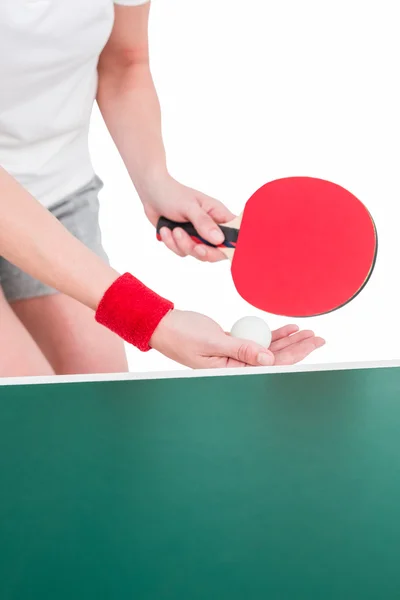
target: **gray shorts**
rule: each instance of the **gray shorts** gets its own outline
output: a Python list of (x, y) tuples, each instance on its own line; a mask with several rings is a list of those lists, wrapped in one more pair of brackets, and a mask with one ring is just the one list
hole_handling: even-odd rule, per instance
[[(96, 176), (88, 184), (71, 194), (48, 210), (57, 218), (66, 229), (100, 257), (108, 263), (108, 258), (102, 246), (101, 235), (99, 224), (99, 204), (98, 195), (103, 186), (102, 181)], [(0, 256), (0, 286), (8, 302), (58, 293), (54, 289), (31, 277)]]

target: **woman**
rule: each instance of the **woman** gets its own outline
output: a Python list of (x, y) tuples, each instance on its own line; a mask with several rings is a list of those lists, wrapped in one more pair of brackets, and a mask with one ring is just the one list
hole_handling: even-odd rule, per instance
[[(0, 9), (0, 335), (3, 351), (0, 357), (0, 376), (40, 375), (127, 371), (123, 339), (145, 351), (152, 348), (187, 366), (198, 368), (233, 366), (287, 364), (299, 361), (325, 342), (311, 333), (290, 325), (274, 333), (271, 350), (227, 336), (218, 325), (203, 315), (179, 311), (128, 273), (121, 277), (109, 264), (100, 241), (97, 195), (102, 183), (94, 174), (88, 150), (89, 121), (95, 98), (142, 202), (147, 217), (154, 225), (161, 214), (176, 220), (191, 220), (205, 239), (216, 243), (224, 238), (217, 224), (234, 217), (221, 203), (179, 183), (168, 174), (162, 136), (159, 104), (149, 68), (148, 45), (149, 3), (145, 0), (21, 0), (1, 0)], [(163, 231), (161, 236), (167, 248), (181, 256), (192, 255), (203, 261), (216, 261), (222, 258), (218, 250), (195, 244), (182, 230)]]

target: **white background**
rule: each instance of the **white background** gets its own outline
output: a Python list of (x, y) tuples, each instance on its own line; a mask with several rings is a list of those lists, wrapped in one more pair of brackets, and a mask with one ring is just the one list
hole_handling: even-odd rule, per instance
[[(228, 0), (154, 0), (151, 12), (150, 33), (152, 70), (162, 107), (164, 134), (171, 174), (184, 183), (220, 199), (238, 214), (248, 198), (261, 184), (279, 177), (297, 175), (321, 177), (343, 185), (366, 204), (375, 219), (379, 236), (379, 253), (375, 273), (365, 290), (348, 306), (327, 316), (297, 321), (303, 328), (312, 329), (328, 341), (305, 362), (315, 363), (393, 359), (400, 358), (398, 321), (400, 294), (398, 281), (400, 252), (399, 119), (400, 95), (398, 81), (400, 53), (395, 1), (335, 0), (334, 4), (317, 1)], [(96, 110), (92, 119), (91, 144), (94, 166), (106, 185), (101, 195), (101, 221), (104, 243), (114, 266), (121, 272), (130, 271), (181, 308), (206, 313), (228, 330), (236, 319), (249, 313), (262, 315), (274, 329), (289, 320), (259, 313), (240, 298), (232, 284), (228, 262), (212, 265), (176, 257), (155, 240), (154, 228), (147, 222), (133, 186)], [(143, 354), (128, 346), (130, 370), (142, 371), (178, 369), (178, 365), (154, 352)]]

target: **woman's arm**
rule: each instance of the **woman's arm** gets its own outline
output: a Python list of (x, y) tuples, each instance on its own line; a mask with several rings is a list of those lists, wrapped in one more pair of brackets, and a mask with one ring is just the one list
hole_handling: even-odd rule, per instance
[[(88, 249), (62, 226), (56, 218), (0, 167), (0, 255), (33, 277), (70, 296), (96, 311), (96, 319), (124, 339), (144, 351), (152, 347), (183, 364), (194, 367), (215, 366), (225, 366), (230, 357), (242, 357), (233, 362), (233, 367), (240, 360), (260, 364), (258, 355), (263, 349), (252, 343), (244, 343), (228, 336), (212, 321), (200, 315), (172, 310), (173, 304), (160, 297), (129, 274), (121, 276)], [(274, 358), (270, 352), (267, 358), (271, 365)], [(176, 339), (180, 340), (179, 345), (175, 344)]]
[[(175, 221), (191, 221), (202, 237), (213, 244), (221, 244), (224, 238), (218, 224), (230, 221), (234, 216), (221, 202), (176, 181), (168, 172), (162, 134), (160, 106), (149, 66), (148, 31), (149, 3), (138, 6), (116, 6), (114, 26), (109, 40), (101, 55), (98, 66), (99, 80), (97, 99), (101, 113), (139, 195), (150, 222), (155, 226), (161, 214)], [(201, 260), (215, 261), (226, 259), (219, 249), (194, 242), (182, 229), (175, 229), (173, 233), (164, 227), (161, 231), (161, 238), (167, 247), (180, 256), (192, 255)]]
[(149, 341), (164, 316), (173, 308), (173, 304), (160, 297), (130, 274), (121, 277), (117, 272), (68, 232), (58, 220), (9, 175), (5, 170), (0, 168), (0, 255), (33, 277), (84, 304), (96, 312), (94, 316), (98, 322), (112, 330), (125, 340), (145, 351), (150, 349)]
[(104, 294), (111, 284), (118, 278), (119, 274), (88, 249), (62, 226), (56, 218), (11, 177), (5, 170), (0, 167), (0, 255), (33, 277), (68, 295), (95, 310)]
[(149, 63), (148, 33), (149, 3), (138, 6), (115, 6), (115, 19), (112, 34), (100, 58), (98, 67), (99, 77), (97, 100), (101, 113), (136, 188), (140, 192), (142, 187), (148, 184), (149, 180), (167, 177), (166, 158), (162, 135), (160, 106), (150, 70)]

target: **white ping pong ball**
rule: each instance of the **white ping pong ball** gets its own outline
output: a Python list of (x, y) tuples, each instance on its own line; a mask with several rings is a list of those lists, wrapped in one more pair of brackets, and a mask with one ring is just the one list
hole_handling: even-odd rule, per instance
[(233, 337), (256, 342), (257, 343), (265, 348), (269, 348), (271, 343), (272, 335), (271, 331), (267, 323), (261, 318), (253, 316), (248, 316), (240, 319), (234, 324), (231, 330), (231, 334)]

